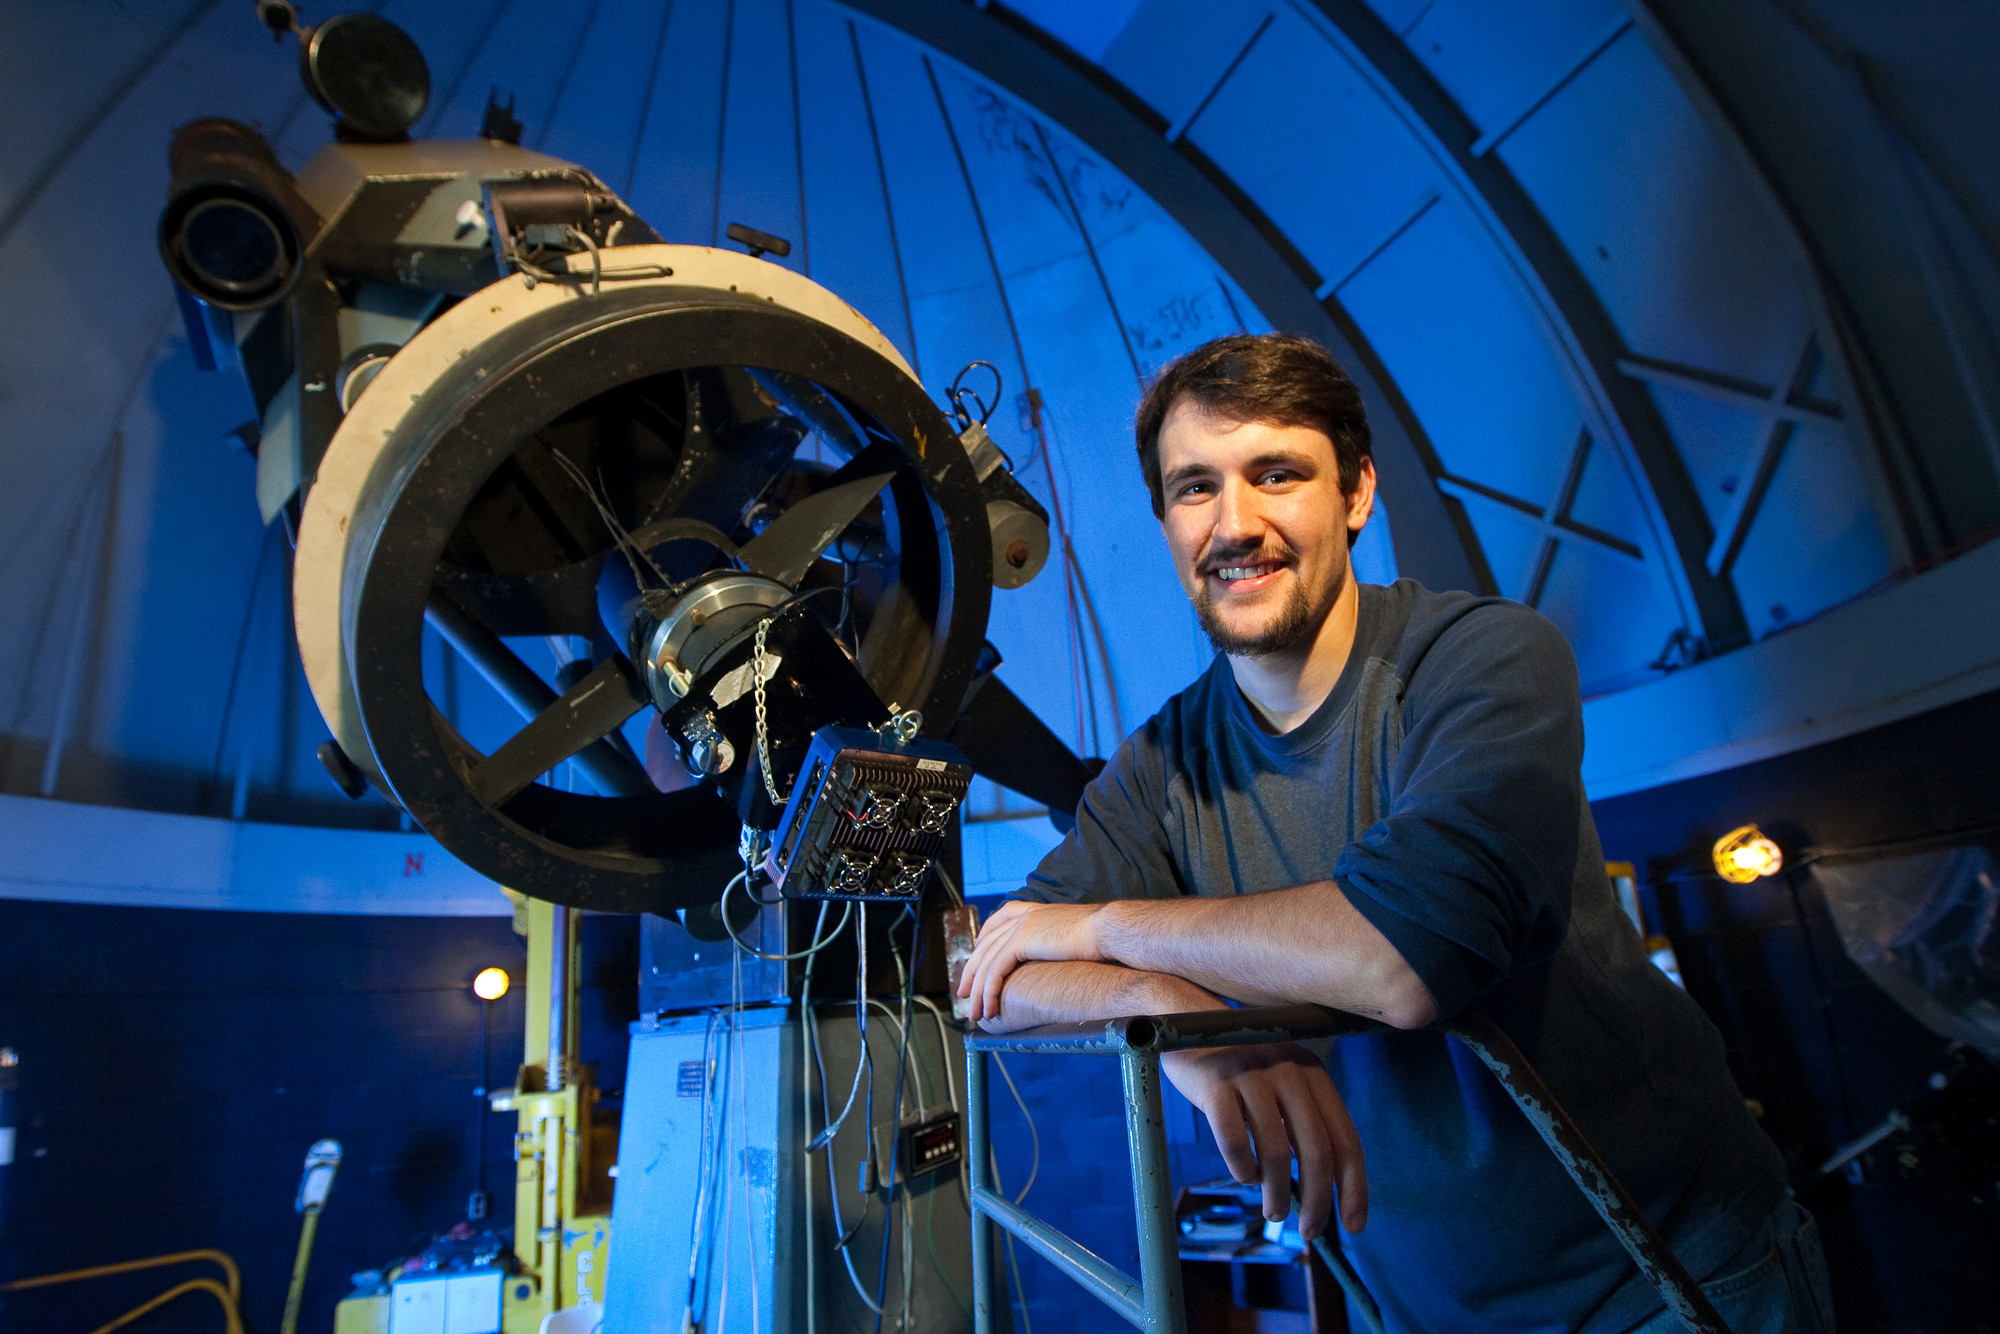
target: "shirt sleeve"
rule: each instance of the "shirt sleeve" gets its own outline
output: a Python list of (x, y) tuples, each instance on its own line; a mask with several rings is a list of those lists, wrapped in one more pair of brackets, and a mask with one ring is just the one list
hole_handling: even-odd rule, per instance
[(1489, 603), (1470, 612), (1441, 633), (1410, 676), (1403, 703), (1404, 737), (1391, 772), (1389, 813), (1341, 851), (1334, 873), (1351, 903), (1394, 945), (1427, 986), (1441, 1016), (1449, 1015), (1517, 968), (1540, 963), (1556, 951), (1567, 929), (1585, 803), (1580, 774), (1583, 732), (1576, 665), (1567, 644), (1552, 624), (1526, 607)]
[(1034, 902), (1097, 903), (1130, 898), (1168, 898), (1186, 893), (1171, 856), (1163, 819), (1167, 809), (1165, 771), (1154, 723), (1125, 739), (1101, 773), (1086, 788), (1073, 830), (1046, 856), (1012, 898)]

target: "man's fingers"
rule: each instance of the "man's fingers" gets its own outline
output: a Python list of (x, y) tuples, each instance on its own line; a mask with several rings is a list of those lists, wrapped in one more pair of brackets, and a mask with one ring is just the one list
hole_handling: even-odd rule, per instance
[(980, 980), (984, 1014), (989, 1017), (1000, 1014), (1002, 1006), (1001, 998), (1007, 978), (1018, 962), (1007, 935), (997, 939), (981, 970)]
[(969, 1001), (973, 1019), (978, 1020), (990, 1017), (993, 1012), (997, 991), (994, 980), (993, 959), (990, 952), (985, 958), (976, 958), (969, 963), (965, 979), (966, 989), (965, 993)]
[(1241, 1090), (1244, 1109), (1254, 1146), (1263, 1187), (1263, 1210), (1266, 1220), (1281, 1220), (1289, 1215), (1291, 1208), (1291, 1147), (1284, 1120), (1268, 1087), (1251, 1086)]
[(1351, 1233), (1358, 1233), (1365, 1227), (1368, 1211), (1368, 1194), (1363, 1147), (1339, 1093), (1329, 1080), (1314, 1081), (1315, 1100), (1330, 1138), (1333, 1155), (1334, 1177), (1338, 1187), (1341, 1225)]
[(1310, 1241), (1324, 1232), (1332, 1207), (1337, 1156), (1335, 1146), (1318, 1102), (1310, 1089), (1292, 1084), (1285, 1089), (1282, 1110), (1293, 1154), (1298, 1163), (1300, 1229), (1302, 1237)]
[(989, 982), (990, 960), (975, 960), (975, 965), (968, 968), (966, 994), (969, 1001), (972, 1018), (976, 1021), (989, 1017), (991, 1012), (987, 1002)]
[(1234, 1089), (1225, 1083), (1217, 1086), (1203, 1109), (1220, 1152), (1233, 1178), (1245, 1184), (1258, 1180), (1258, 1168), (1242, 1114), (1241, 1103)]
[(975, 962), (969, 962), (961, 979), (960, 994), (967, 999), (970, 1017), (975, 1023), (984, 1018), (983, 968)]
[(1026, 904), (1019, 900), (1010, 899), (994, 911), (986, 920), (981, 929), (981, 934), (1003, 924), (1026, 911)]
[(987, 968), (983, 983), (984, 1008), (987, 1016), (996, 1016), (1001, 1012), (1002, 1004), (1001, 998), (1007, 976), (1010, 969), (1002, 967), (1000, 960), (996, 960)]
[(961, 994), (971, 1002), (971, 1017), (975, 1022), (999, 1013), (999, 997), (1007, 975), (1017, 961), (1009, 947), (1017, 914), (1010, 918), (998, 914), (982, 929), (961, 978)]

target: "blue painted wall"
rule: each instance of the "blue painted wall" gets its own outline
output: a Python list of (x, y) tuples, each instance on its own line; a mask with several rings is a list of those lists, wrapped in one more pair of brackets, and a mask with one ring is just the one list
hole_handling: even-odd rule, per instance
[[(0, 1225), (0, 1277), (22, 1277), (201, 1247), (220, 1247), (242, 1266), (245, 1327), (273, 1331), (281, 1315), (299, 1229), (292, 1207), (306, 1147), (323, 1136), (340, 1139), (346, 1154), (319, 1232), (300, 1325), (305, 1334), (326, 1334), (352, 1274), (410, 1253), (463, 1216), (481, 1149), (498, 1222), (512, 1220), (512, 1118), (489, 1115), (482, 1145), (475, 1139), (476, 1085), (511, 1086), (523, 1043), (524, 950), (507, 917), (399, 918), (99, 907), (0, 900), (0, 1043), (20, 1052), (20, 1127)], [(622, 1089), (628, 1024), (637, 1012), (637, 919), (588, 916), (583, 925), (582, 1059), (597, 1062), (604, 1087)], [(190, 1275), (163, 1271), (0, 1297), (0, 1328), (91, 1329)], [(498, 965), (517, 983), (493, 1008), (490, 1074), (478, 1071), (480, 1006), (469, 987), (478, 970)], [(218, 1327), (212, 1302), (190, 1297), (146, 1319), (148, 1332), (206, 1334)]]

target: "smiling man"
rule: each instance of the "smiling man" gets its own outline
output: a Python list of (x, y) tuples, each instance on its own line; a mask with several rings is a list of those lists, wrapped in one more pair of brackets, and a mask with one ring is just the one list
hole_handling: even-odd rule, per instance
[(1649, 963), (1612, 895), (1580, 779), (1582, 719), (1574, 661), (1560, 633), (1530, 608), (1500, 599), (1356, 583), (1348, 553), (1373, 509), (1375, 476), (1358, 393), (1323, 348), (1299, 338), (1225, 337), (1174, 362), (1148, 391), (1136, 418), (1140, 462), (1176, 568), (1218, 656), (1214, 665), (1123, 744), (1085, 796), (1074, 830), (982, 931), (960, 986), (979, 1022), (1000, 1032), (1051, 1022), (1251, 1004), (1319, 1003), (1381, 1020), (1388, 1029), (1312, 1051), (1294, 1044), (1169, 1054), (1166, 1074), (1206, 1116), (1232, 1173), (1262, 1186), (1267, 1218), (1288, 1213), (1295, 1166), (1302, 1231), (1318, 1236), (1337, 1209), (1355, 1265), (1399, 1331), (1673, 1329), (1673, 1319), (1496, 1081), (1431, 1022), (1471, 1006), (1512, 1035), (1739, 1332), (1830, 1328), (1816, 1238), (1786, 1191), (1781, 1161), (1737, 1094), (1712, 1024)]

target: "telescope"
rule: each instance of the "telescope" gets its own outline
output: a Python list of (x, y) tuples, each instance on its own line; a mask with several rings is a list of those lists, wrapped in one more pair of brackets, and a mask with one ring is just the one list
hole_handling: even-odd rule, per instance
[[(304, 674), (332, 736), (320, 759), (350, 797), (377, 789), (471, 868), (522, 893), (580, 909), (709, 915), (735, 873), (758, 868), (789, 809), (815, 812), (768, 866), (789, 896), (906, 900), (942, 852), (970, 778), (980, 774), (1042, 803), (1064, 828), (1092, 772), (994, 676), (1000, 657), (984, 639), (992, 592), (1033, 579), (1049, 551), (1047, 516), (958, 393), (940, 407), (887, 337), (837, 296), (777, 262), (784, 240), (732, 225), (745, 251), (667, 243), (587, 167), (523, 149), (510, 114), (490, 106), (482, 139), (412, 141), (430, 86), (420, 51), (392, 24), (370, 15), (339, 15), (307, 30), (287, 4), (259, 10), (274, 31), (297, 31), (307, 89), (335, 116), (335, 137), (294, 177), (250, 126), (205, 118), (177, 132), (159, 242), (201, 360), (242, 375), (258, 410), (257, 491), (264, 516), (295, 536), (293, 603)], [(512, 735), (475, 744), (455, 727), (423, 665), (428, 626), (520, 715)], [(553, 677), (530, 666), (522, 646), (540, 639), (569, 659)], [(634, 718), (659, 727), (651, 766)]]

